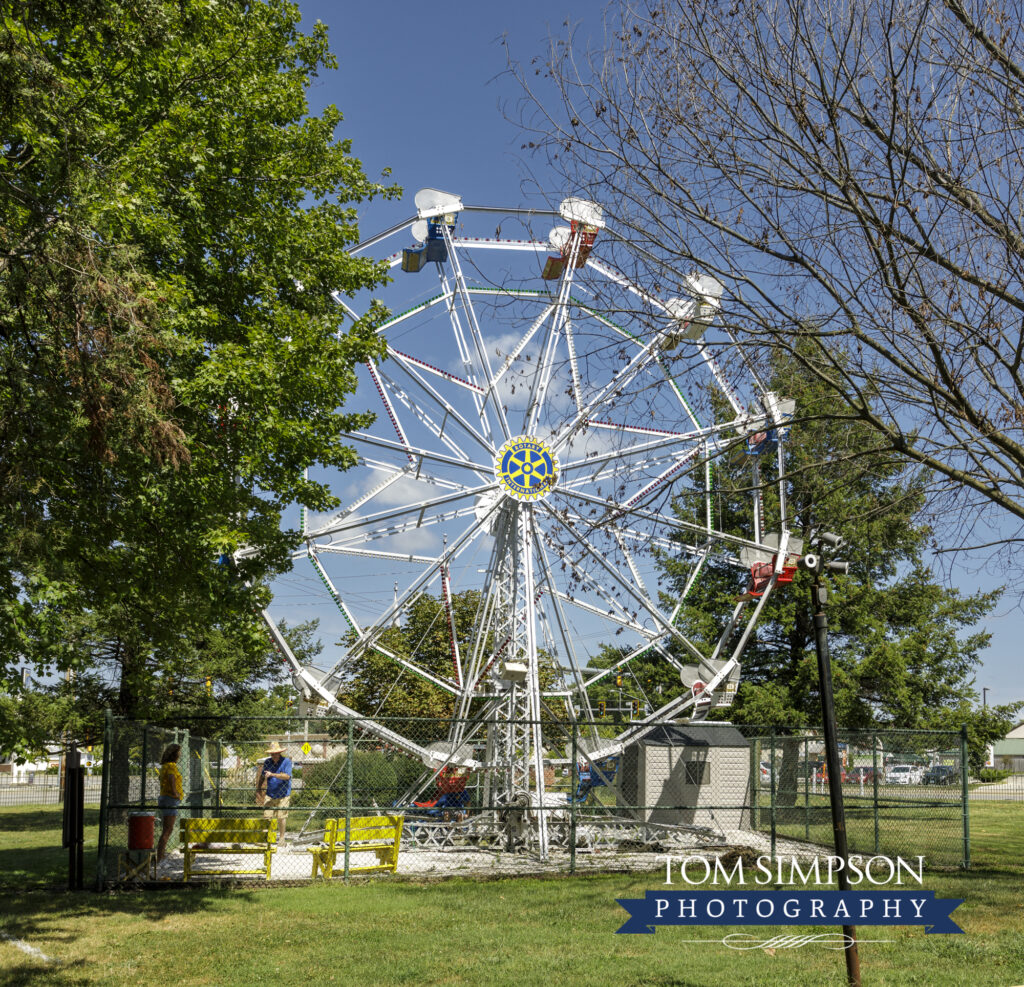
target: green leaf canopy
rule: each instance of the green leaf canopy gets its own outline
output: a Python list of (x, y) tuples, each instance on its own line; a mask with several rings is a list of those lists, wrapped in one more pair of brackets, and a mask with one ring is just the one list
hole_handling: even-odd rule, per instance
[[(0, 651), (9, 686), (19, 661), (47, 670), (90, 667), (95, 649), (80, 642), (98, 636), (121, 647), (121, 713), (144, 713), (147, 681), (216, 627), (256, 656), (255, 611), (266, 602), (265, 580), (284, 569), (296, 532), (282, 529), (282, 510), (295, 502), (320, 511), (335, 503), (325, 486), (303, 475), (314, 464), (344, 469), (355, 461), (344, 433), (371, 420), (363, 411), (337, 411), (356, 388), (355, 363), (384, 355), (375, 330), (381, 312), (344, 326), (333, 293), (349, 296), (383, 282), (384, 268), (347, 250), (358, 238), (354, 203), (398, 191), (369, 179), (336, 132), (342, 116), (332, 105), (315, 118), (307, 114), (306, 90), (320, 70), (335, 65), (322, 24), (302, 35), (297, 6), (278, 1), (213, 3), (206, 0), (56, 0), (7, 7), (0, 20)], [(244, 544), (257, 549), (234, 567), (216, 561)], [(89, 634), (68, 633), (85, 618)]]

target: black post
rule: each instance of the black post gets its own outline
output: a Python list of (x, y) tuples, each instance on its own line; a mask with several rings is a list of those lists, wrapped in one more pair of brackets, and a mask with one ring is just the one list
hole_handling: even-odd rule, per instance
[[(850, 889), (847, 871), (848, 851), (837, 735), (835, 717), (831, 668), (827, 636), (827, 619), (825, 613), (827, 590), (822, 584), (818, 570), (811, 591), (811, 596), (819, 674), (826, 762), (829, 784), (830, 803), (836, 856), (842, 860), (843, 866), (838, 875), (838, 886), (843, 892)], [(855, 926), (845, 924), (842, 928), (846, 938), (845, 956), (849, 984), (860, 987), (860, 971)]]
[(67, 752), (65, 762), (66, 766), (65, 773), (63, 827), (63, 845), (69, 850), (68, 865), (68, 890), (81, 890), (84, 886), (84, 769), (81, 765), (77, 744), (73, 741)]
[(84, 886), (84, 785), (86, 770), (80, 761), (76, 771), (76, 784), (75, 795), (77, 810), (77, 821), (74, 836), (76, 851), (76, 864), (75, 873), (76, 877), (75, 890), (82, 890)]

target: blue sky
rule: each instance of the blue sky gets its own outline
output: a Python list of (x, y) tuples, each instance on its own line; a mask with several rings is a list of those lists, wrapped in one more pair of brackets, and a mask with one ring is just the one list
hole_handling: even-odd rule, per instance
[[(341, 135), (353, 140), (353, 151), (371, 178), (390, 167), (391, 179), (406, 189), (404, 201), (372, 204), (361, 211), (361, 233), (366, 236), (413, 214), (412, 195), (420, 188), (430, 186), (461, 194), (465, 203), (502, 205), (537, 204), (544, 192), (555, 202), (573, 190), (562, 189), (540, 162), (521, 149), (523, 139), (511, 119), (520, 90), (506, 71), (506, 40), (512, 56), (523, 63), (546, 53), (549, 36), (563, 32), (566, 20), (578, 26), (578, 37), (597, 39), (603, 35), (601, 3), (519, 0), (514, 4), (426, 3), (355, 4), (317, 0), (300, 0), (305, 27), (318, 19), (327, 24), (340, 69), (322, 75), (309, 95), (313, 112), (332, 102), (345, 114)], [(1020, 595), (1011, 587), (1007, 599), (984, 624), (994, 637), (977, 677), (977, 687), (987, 686), (989, 704), (1024, 699), (1018, 644), (1024, 625), (1017, 606)], [(993, 586), (992, 578), (953, 572), (952, 580), (966, 591)]]

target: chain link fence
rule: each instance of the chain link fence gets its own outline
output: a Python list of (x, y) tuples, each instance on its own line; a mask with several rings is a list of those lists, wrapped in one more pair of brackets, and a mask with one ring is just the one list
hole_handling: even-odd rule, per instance
[(982, 771), (977, 779), (971, 778), (969, 797), (971, 801), (1024, 801), (1024, 773), (1004, 769), (996, 768)]
[[(543, 722), (539, 724), (437, 719), (371, 721), (314, 717), (306, 719), (192, 720), (186, 728), (110, 719), (106, 731), (97, 874), (100, 886), (133, 879), (310, 881), (378, 872), (427, 877), (663, 868), (666, 856), (735, 851), (770, 856), (828, 854), (832, 837), (823, 741), (819, 732), (706, 723)], [(969, 866), (964, 743), (957, 733), (880, 731), (841, 734), (842, 780), (851, 853), (925, 858), (930, 866)], [(161, 831), (158, 772), (162, 753), (169, 744), (179, 744), (184, 796), (165, 857), (155, 869), (151, 852)], [(543, 737), (540, 750), (522, 740)]]
[[(61, 804), (63, 797), (63, 779), (59, 772), (23, 772), (18, 776), (0, 774), (0, 808), (53, 805)], [(84, 793), (86, 805), (98, 805), (100, 801), (102, 782), (100, 773), (85, 777)]]
[[(934, 731), (838, 731), (848, 847), (853, 854), (915, 857), (922, 854), (930, 866), (969, 866), (969, 822), (966, 799), (968, 792), (966, 739), (958, 733)], [(760, 780), (756, 825), (778, 837), (825, 845), (831, 842), (830, 779), (826, 768), (824, 741), (820, 732), (770, 730), (751, 738), (758, 751)]]

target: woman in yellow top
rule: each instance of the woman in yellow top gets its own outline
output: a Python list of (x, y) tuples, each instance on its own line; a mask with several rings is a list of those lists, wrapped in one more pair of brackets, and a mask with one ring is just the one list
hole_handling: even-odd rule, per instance
[(162, 818), (162, 829), (158, 844), (157, 857), (158, 862), (163, 858), (167, 842), (174, 826), (183, 794), (182, 778), (177, 765), (181, 749), (179, 744), (171, 744), (166, 747), (163, 753), (159, 772), (160, 792), (158, 799), (158, 805)]

